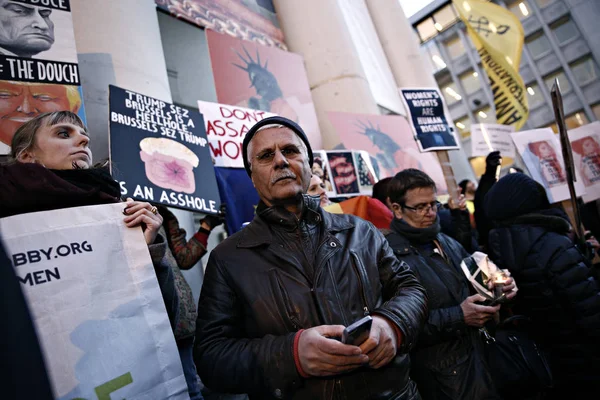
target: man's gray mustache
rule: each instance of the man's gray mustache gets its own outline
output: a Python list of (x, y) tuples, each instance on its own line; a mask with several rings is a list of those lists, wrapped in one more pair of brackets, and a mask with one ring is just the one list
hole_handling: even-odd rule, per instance
[(271, 182), (273, 184), (282, 179), (289, 178), (296, 179), (296, 175), (290, 171), (287, 171), (283, 172), (274, 177)]

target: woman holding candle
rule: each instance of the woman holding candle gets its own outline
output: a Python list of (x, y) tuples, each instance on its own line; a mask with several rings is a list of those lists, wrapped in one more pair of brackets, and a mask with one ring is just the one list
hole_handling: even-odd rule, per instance
[(548, 352), (555, 384), (550, 398), (565, 399), (575, 391), (597, 396), (600, 392), (600, 284), (593, 276), (589, 262), (574, 244), (569, 235), (571, 227), (563, 210), (551, 207), (543, 187), (525, 174), (515, 173), (500, 179), (487, 194), (485, 200), (485, 212), (496, 224), (489, 237), (490, 257), (500, 268), (507, 268), (519, 283), (519, 296), (515, 299), (514, 312), (529, 317), (532, 322), (534, 339)]

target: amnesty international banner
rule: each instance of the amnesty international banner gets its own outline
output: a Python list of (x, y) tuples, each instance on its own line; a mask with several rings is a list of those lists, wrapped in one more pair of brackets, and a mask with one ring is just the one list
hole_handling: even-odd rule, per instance
[[(49, 373), (56, 400), (163, 399), (189, 399), (180, 359), (155, 272), (141, 229), (127, 228), (123, 222), (123, 204), (111, 204), (23, 214), (0, 219), (0, 230), (20, 283), (29, 305)], [(22, 398), (30, 398), (24, 392)]]
[(524, 38), (524, 31), (517, 17), (508, 10), (490, 2), (478, 0), (454, 0), (453, 2), (461, 18), (465, 24), (470, 37), (479, 53), (482, 63), (489, 79), (494, 98), (497, 122), (506, 125), (514, 125), (517, 132), (527, 120), (529, 110), (524, 83), (518, 72)]

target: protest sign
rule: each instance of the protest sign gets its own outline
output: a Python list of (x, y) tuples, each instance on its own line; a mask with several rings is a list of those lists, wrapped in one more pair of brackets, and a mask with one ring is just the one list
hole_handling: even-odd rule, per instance
[(322, 150), (313, 150), (313, 158), (312, 173), (317, 176), (321, 179), (325, 186), (327, 196), (330, 198), (336, 197), (335, 187), (332, 182), (332, 175), (327, 156), (326, 151)]
[(600, 122), (597, 121), (568, 131), (569, 140), (571, 144), (575, 168), (579, 176), (581, 176), (586, 192), (583, 198), (584, 202), (589, 202), (600, 198)]
[(206, 33), (217, 98), (219, 103), (265, 111), (287, 118), (299, 124), (306, 134), (312, 147), (320, 149), (322, 140), (303, 58), (299, 55), (273, 47), (262, 46), (256, 43), (207, 30)]
[(451, 127), (445, 114), (444, 109), (443, 97), (437, 88), (400, 88), (401, 97), (407, 110), (410, 121), (413, 128), (414, 134), (421, 151), (446, 150), (459, 148), (454, 128)]
[[(552, 129), (548, 128), (544, 128), (512, 133), (511, 137), (518, 151), (526, 165), (530, 173), (532, 178), (544, 186), (550, 203), (554, 203), (565, 200), (570, 198), (569, 190), (567, 182), (560, 144)], [(585, 194), (585, 189), (578, 171), (576, 171), (577, 182), (575, 184), (576, 193), (580, 196)]]
[(434, 153), (420, 153), (417, 143), (414, 139), (410, 126), (406, 118), (396, 115), (381, 115), (359, 114), (340, 112), (327, 112), (328, 119), (338, 134), (344, 148), (359, 151), (365, 151), (369, 155), (368, 159), (373, 167), (376, 180), (394, 176), (403, 169), (414, 168), (424, 171), (435, 181), (439, 194), (447, 193), (447, 186), (440, 163)]
[(203, 213), (218, 213), (220, 202), (213, 165), (204, 128), (204, 122), (201, 114), (169, 103), (111, 85), (109, 97), (110, 113), (110, 153), (113, 177), (121, 184), (121, 194), (135, 199)]
[(372, 163), (371, 163), (369, 154), (365, 151), (353, 151), (353, 155), (358, 174), (358, 178), (359, 188), (360, 193), (366, 195), (372, 195), (373, 187), (378, 180), (375, 173)]
[(123, 221), (123, 204), (110, 204), (22, 214), (0, 219), (0, 231), (29, 306), (44, 356), (55, 398), (59, 400), (90, 399), (189, 399), (186, 382), (177, 348), (154, 269), (141, 228), (127, 228)]
[(225, 167), (244, 168), (242, 153), (242, 145), (246, 132), (255, 124), (265, 118), (276, 115), (263, 111), (202, 101), (198, 101), (198, 107), (203, 117), (211, 155), (214, 159), (215, 167)]
[(327, 156), (337, 197), (346, 197), (360, 195), (357, 169), (354, 160), (352, 151), (326, 151)]
[(471, 142), (472, 150), (471, 157), (486, 156), (491, 152), (496, 151), (500, 151), (503, 157), (515, 159), (515, 148), (510, 135), (514, 130), (514, 126), (495, 124), (473, 124), (471, 127)]
[(4, 93), (0, 100), (0, 154), (8, 154), (15, 131), (27, 121), (44, 112), (69, 110), (77, 114), (85, 121), (85, 117), (71, 13), (70, 0), (14, 0), (1, 2), (0, 17), (4, 37), (0, 46), (0, 92)]

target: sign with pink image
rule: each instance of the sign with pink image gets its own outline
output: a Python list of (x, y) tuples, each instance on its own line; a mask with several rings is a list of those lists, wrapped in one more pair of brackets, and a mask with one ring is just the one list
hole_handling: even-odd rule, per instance
[(581, 176), (586, 192), (583, 198), (584, 202), (590, 202), (600, 198), (600, 122), (598, 121), (567, 131), (571, 145), (575, 168)]
[(113, 178), (120, 183), (122, 196), (157, 204), (205, 213), (217, 213), (220, 205), (219, 194), (205, 130), (202, 114), (156, 99), (111, 85), (109, 89), (110, 123), (110, 158)]
[(375, 177), (381, 179), (394, 176), (402, 170), (410, 168), (420, 169), (428, 174), (436, 183), (438, 194), (447, 194), (447, 188), (442, 169), (437, 158), (434, 153), (421, 153), (414, 138), (412, 130), (407, 120), (403, 116), (358, 114), (339, 112), (329, 112), (328, 117), (339, 136), (344, 147), (348, 149), (364, 151), (370, 155), (370, 161)]
[[(558, 138), (554, 133), (551, 128), (545, 128), (525, 131), (521, 131), (510, 134), (518, 151), (526, 165), (531, 177), (539, 183), (545, 188), (550, 203), (556, 203), (570, 198), (565, 168), (560, 145)], [(576, 176), (575, 189), (578, 196), (585, 194), (585, 188), (580, 173), (575, 169)]]

